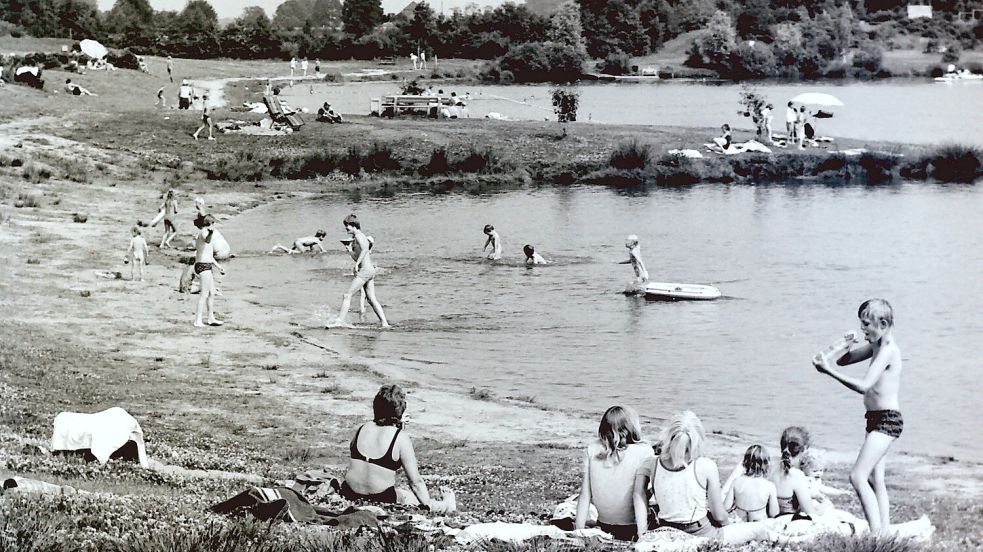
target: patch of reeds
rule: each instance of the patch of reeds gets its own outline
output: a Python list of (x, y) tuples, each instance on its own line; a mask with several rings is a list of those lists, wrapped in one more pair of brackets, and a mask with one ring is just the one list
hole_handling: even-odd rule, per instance
[(44, 165), (32, 162), (28, 162), (22, 169), (22, 176), (27, 180), (33, 184), (37, 184), (44, 180), (49, 179), (52, 175), (50, 168)]
[(983, 149), (974, 146), (955, 144), (948, 144), (942, 146), (925, 156), (930, 167), (930, 176), (935, 179), (944, 182), (970, 183), (983, 176)]
[(627, 171), (644, 169), (650, 164), (652, 155), (650, 145), (640, 142), (636, 139), (632, 139), (631, 141), (619, 143), (612, 152), (609, 157), (609, 165), (616, 169)]
[(73, 213), (72, 217), (73, 221), (73, 222), (83, 224), (81, 223), (86, 223), (88, 219), (88, 215), (87, 214), (77, 213)]
[(14, 208), (37, 208), (41, 205), (39, 196), (31, 193), (20, 192), (14, 203)]
[(481, 388), (473, 387), (469, 390), (469, 394), (473, 399), (480, 400), (491, 400), (494, 396), (490, 390), (486, 388)]

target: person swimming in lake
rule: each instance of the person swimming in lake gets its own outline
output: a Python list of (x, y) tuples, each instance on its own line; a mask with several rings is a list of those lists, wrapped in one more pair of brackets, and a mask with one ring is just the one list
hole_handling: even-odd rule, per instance
[(486, 257), (490, 260), (497, 260), (501, 258), (502, 248), (499, 235), (493, 225), (488, 224), (483, 227), (483, 233), (488, 236), (482, 251), (483, 253), (490, 245), (492, 248), (491, 252)]
[(346, 320), (350, 305), (352, 294), (364, 287), (367, 300), (380, 321), (381, 327), (386, 328), (390, 327), (381, 305), (375, 295), (374, 279), (378, 272), (370, 257), (371, 244), (366, 236), (361, 230), (360, 223), (356, 216), (352, 214), (345, 218), (343, 222), (346, 232), (353, 238), (349, 251), (355, 263), (354, 268), (354, 277), (348, 290), (343, 296), (343, 300), (339, 315), (336, 323), (327, 325), (328, 328), (341, 326), (350, 327)]
[[(430, 495), (426, 484), (420, 475), (414, 448), (408, 433), (403, 431), (403, 417), (406, 407), (406, 396), (401, 387), (395, 384), (381, 386), (373, 400), (373, 421), (359, 426), (350, 442), (350, 460), (339, 494), (350, 501), (396, 504), (417, 505), (436, 513), (450, 513), (456, 510), (456, 498), (453, 490), (442, 488), (443, 500), (434, 500)], [(396, 488), (396, 473), (401, 467), (404, 471), (411, 489)]]
[(625, 246), (628, 250), (629, 257), (627, 260), (619, 262), (618, 264), (631, 264), (636, 278), (631, 283), (637, 286), (642, 285), (648, 281), (649, 275), (642, 260), (640, 250), (639, 239), (637, 235), (631, 234), (626, 239)]
[(538, 253), (535, 251), (533, 246), (529, 244), (526, 244), (523, 249), (525, 256), (526, 254), (525, 265), (543, 265), (550, 263)]
[(318, 252), (322, 253), (326, 252), (322, 244), (323, 239), (328, 235), (324, 230), (318, 230), (313, 236), (309, 236), (297, 238), (293, 244), (292, 248), (288, 249), (280, 243), (276, 245), (269, 251), (272, 253), (282, 251), (288, 254), (302, 253), (306, 251), (309, 252)]

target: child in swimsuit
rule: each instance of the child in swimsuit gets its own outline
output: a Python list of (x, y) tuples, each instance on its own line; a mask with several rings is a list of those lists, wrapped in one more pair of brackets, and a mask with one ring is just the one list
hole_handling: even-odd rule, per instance
[[(420, 476), (415, 452), (408, 434), (402, 431), (402, 417), (406, 407), (405, 393), (397, 384), (381, 386), (373, 401), (374, 420), (359, 427), (350, 443), (350, 460), (340, 492), (341, 496), (349, 500), (396, 504), (421, 505), (435, 512), (452, 512), (456, 510), (456, 497), (451, 489), (442, 489), (444, 496), (440, 502), (431, 498), (426, 484)], [(404, 469), (411, 490), (397, 489), (395, 485), (395, 473), (400, 468)]]
[(205, 94), (202, 99), (203, 100), (202, 123), (200, 127), (193, 133), (193, 138), (198, 141), (198, 134), (207, 127), (208, 131), (208, 140), (214, 140), (213, 133), (213, 123), (211, 115), (211, 109), (208, 105), (209, 96)]
[(174, 189), (169, 189), (164, 202), (161, 206), (161, 209), (164, 213), (163, 222), (165, 231), (159, 246), (162, 249), (170, 246), (170, 243), (177, 234), (175, 220), (177, 212), (177, 204)]
[(635, 275), (635, 278), (629, 287), (639, 287), (649, 280), (649, 276), (641, 257), (639, 239), (637, 235), (631, 234), (626, 239), (625, 246), (628, 250), (629, 256), (627, 260), (619, 262), (618, 264), (631, 264)]
[(484, 225), (483, 231), (488, 237), (482, 251), (483, 253), (489, 246), (492, 246), (492, 251), (486, 256), (490, 260), (497, 260), (501, 258), (502, 248), (499, 235), (492, 225)]
[(318, 230), (313, 236), (301, 237), (294, 241), (292, 249), (288, 249), (284, 246), (280, 244), (275, 245), (270, 252), (282, 251), (289, 254), (302, 253), (305, 249), (309, 252), (315, 252), (315, 249), (322, 253), (326, 252), (321, 242), (327, 234), (324, 230)]
[[(850, 475), (850, 480), (859, 498), (871, 532), (876, 533), (889, 527), (889, 500), (884, 479), (887, 451), (901, 434), (904, 425), (899, 405), (900, 384), (902, 369), (902, 356), (893, 335), (893, 309), (887, 301), (882, 299), (872, 299), (862, 303), (857, 312), (867, 344), (860, 345), (854, 340), (841, 339), (831, 351), (817, 354), (812, 361), (818, 372), (828, 375), (851, 390), (863, 395), (866, 412), (866, 437)], [(837, 366), (844, 366), (870, 359), (870, 364), (862, 378), (847, 376), (829, 364), (829, 358), (836, 358)]]
[(811, 498), (814, 504), (817, 514), (824, 515), (836, 508), (826, 495), (838, 495), (849, 494), (848, 491), (825, 485), (822, 480), (825, 468), (825, 462), (822, 454), (819, 450), (810, 448), (803, 453), (800, 464), (801, 469), (806, 476)]
[(214, 297), (216, 293), (213, 271), (215, 267), (224, 275), (225, 269), (215, 260), (212, 239), (214, 235), (214, 226), (218, 221), (211, 215), (206, 215), (203, 221), (204, 225), (196, 237), (196, 251), (194, 271), (201, 281), (201, 285), (194, 327), (204, 327), (203, 318), (207, 311), (207, 324), (213, 326), (220, 326), (224, 323), (216, 319), (214, 315)]
[(354, 214), (344, 218), (343, 224), (347, 232), (352, 238), (350, 249), (351, 255), (355, 263), (353, 271), (354, 277), (349, 289), (343, 296), (342, 306), (336, 323), (327, 325), (326, 327), (351, 326), (346, 321), (347, 314), (350, 308), (351, 295), (364, 287), (367, 300), (380, 321), (381, 327), (386, 328), (390, 326), (381, 305), (375, 295), (374, 279), (377, 274), (377, 269), (372, 262), (369, 253), (371, 245), (367, 237), (360, 229), (360, 223)]
[(743, 468), (743, 473), (735, 478), (726, 494), (724, 504), (739, 521), (758, 521), (777, 516), (779, 511), (776, 486), (767, 477), (770, 470), (770, 458), (760, 445), (752, 445), (746, 450), (742, 464)]
[(145, 263), (149, 255), (149, 251), (147, 243), (141, 234), (141, 229), (135, 225), (131, 230), (132, 236), (126, 255), (124, 257), (124, 264), (131, 262), (131, 280), (136, 280), (135, 272), (139, 272), (139, 281), (143, 281)]
[(781, 466), (774, 472), (772, 480), (776, 486), (779, 515), (790, 514), (798, 514), (811, 515), (815, 513), (807, 478), (800, 468), (802, 456), (809, 448), (811, 441), (809, 433), (803, 428), (796, 426), (785, 428), (782, 434), (780, 442), (781, 452)]
[(550, 263), (533, 249), (535, 248), (531, 245), (528, 244), (524, 246), (523, 251), (526, 256), (525, 265), (542, 265)]

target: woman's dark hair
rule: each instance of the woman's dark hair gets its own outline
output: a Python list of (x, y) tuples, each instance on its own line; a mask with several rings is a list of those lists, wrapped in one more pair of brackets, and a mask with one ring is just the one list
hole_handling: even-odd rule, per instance
[(360, 229), (360, 223), (357, 218), (356, 214), (350, 214), (343, 220), (343, 224), (347, 226), (352, 226), (356, 228)]
[(770, 467), (770, 458), (760, 445), (750, 445), (745, 453), (742, 465), (743, 465), (745, 475), (752, 477), (767, 477)]
[(327, 233), (323, 229), (319, 229), (315, 234), (315, 237), (322, 238), (322, 237), (326, 237)]
[(384, 426), (391, 426), (400, 424), (406, 406), (405, 393), (398, 385), (394, 384), (382, 386), (377, 393), (373, 401), (374, 421), (377, 425)]
[(792, 466), (792, 460), (798, 456), (810, 447), (811, 441), (810, 435), (804, 428), (797, 426), (792, 426), (785, 429), (782, 434), (780, 442), (782, 458), (782, 470), (787, 474), (790, 470)]
[(484, 227), (483, 232), (486, 233), (490, 232), (494, 230), (494, 226), (489, 224), (486, 224)]
[(523, 247), (524, 254), (525, 252), (526, 256), (531, 256), (534, 252), (534, 247), (528, 244)]

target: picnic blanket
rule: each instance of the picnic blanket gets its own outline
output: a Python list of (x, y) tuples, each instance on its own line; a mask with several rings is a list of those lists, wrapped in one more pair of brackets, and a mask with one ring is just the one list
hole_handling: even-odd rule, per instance
[(708, 151), (720, 154), (733, 155), (748, 152), (772, 153), (772, 150), (763, 144), (753, 139), (742, 143), (733, 142), (729, 148), (724, 148), (720, 145), (716, 143), (705, 143), (704, 146)]
[(55, 417), (51, 447), (51, 451), (72, 451), (88, 449), (102, 465), (107, 463), (113, 454), (130, 441), (135, 442), (141, 467), (148, 468), (148, 463), (142, 430), (138, 422), (124, 408), (114, 407), (97, 413), (89, 414), (84, 413), (62, 412)]
[(542, 536), (559, 539), (568, 540), (580, 538), (598, 538), (611, 540), (611, 536), (599, 529), (588, 529), (577, 531), (565, 531), (552, 525), (540, 525), (524, 523), (515, 523), (496, 522), (492, 523), (482, 523), (468, 526), (456, 535), (455, 539), (458, 543), (467, 545), (472, 543), (493, 540), (498, 540), (515, 543)]
[(211, 506), (210, 510), (216, 513), (230, 515), (240, 515), (248, 512), (260, 521), (315, 522), (343, 529), (351, 529), (367, 526), (379, 526), (379, 511), (369, 508), (350, 507), (339, 512), (313, 505), (302, 495), (295, 490), (284, 486), (268, 487), (253, 486), (225, 501)]

